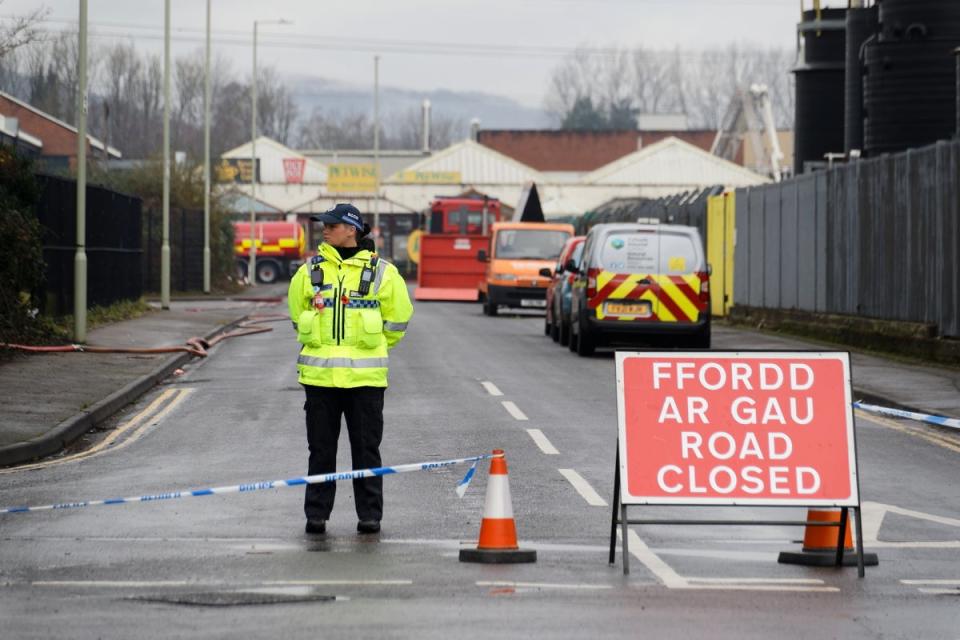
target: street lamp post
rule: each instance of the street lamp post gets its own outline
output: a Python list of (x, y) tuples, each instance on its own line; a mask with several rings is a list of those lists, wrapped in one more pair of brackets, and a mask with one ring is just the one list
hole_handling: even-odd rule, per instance
[(375, 183), (374, 214), (374, 222), (373, 229), (374, 239), (378, 251), (381, 243), (380, 232), (380, 173), (379, 148), (379, 55), (374, 55), (374, 161)]
[(253, 36), (253, 72), (251, 86), (252, 101), (251, 128), (251, 178), (250, 219), (250, 244), (248, 270), (248, 275), (251, 286), (256, 286), (256, 208), (257, 156), (256, 151), (257, 129), (257, 77), (258, 73), (257, 58), (258, 25), (263, 24), (289, 25), (291, 21), (281, 20), (254, 21)]
[(170, 189), (170, 40), (170, 0), (165, 0), (164, 7), (164, 49), (163, 82), (164, 101), (163, 116), (163, 181), (162, 204), (162, 235), (161, 258), (161, 309), (170, 309), (171, 251), (169, 241)]
[(210, 149), (211, 86), (210, 79), (211, 41), (211, 0), (206, 1), (206, 29), (204, 107), (204, 237), (203, 264), (203, 290), (205, 294), (209, 294), (211, 290), (211, 261), (210, 238), (210, 192), (211, 188)]
[(77, 100), (77, 166), (76, 219), (76, 249), (74, 261), (74, 342), (85, 343), (87, 326), (87, 259), (85, 251), (86, 193), (87, 103), (87, 26), (88, 4), (87, 0), (79, 0), (78, 77), (79, 88)]

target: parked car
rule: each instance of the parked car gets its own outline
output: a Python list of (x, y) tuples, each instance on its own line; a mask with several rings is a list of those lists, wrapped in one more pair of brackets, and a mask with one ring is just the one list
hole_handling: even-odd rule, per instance
[(572, 287), (576, 273), (576, 265), (579, 261), (582, 253), (585, 236), (577, 236), (568, 240), (562, 250), (556, 266), (551, 274), (548, 269), (542, 270), (540, 275), (552, 275), (552, 280), (547, 289), (546, 298), (545, 334), (551, 336), (554, 341), (566, 346), (569, 342), (570, 330), (569, 318)]
[(644, 223), (612, 223), (595, 225), (586, 236), (582, 257), (572, 288), (570, 320), (571, 334), (569, 348), (582, 356), (591, 355), (597, 346), (628, 345), (643, 343), (675, 347), (710, 348), (710, 328), (709, 271), (700, 234), (695, 227)]

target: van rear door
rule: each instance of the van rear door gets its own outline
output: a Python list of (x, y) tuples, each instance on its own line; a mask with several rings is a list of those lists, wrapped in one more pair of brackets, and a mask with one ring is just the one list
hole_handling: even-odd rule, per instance
[(697, 322), (699, 318), (699, 305), (701, 282), (698, 272), (704, 270), (702, 250), (698, 246), (698, 238), (690, 233), (654, 227), (649, 229), (613, 231), (609, 234), (599, 252), (600, 272), (597, 283), (598, 297), (598, 318), (646, 320), (666, 322)]

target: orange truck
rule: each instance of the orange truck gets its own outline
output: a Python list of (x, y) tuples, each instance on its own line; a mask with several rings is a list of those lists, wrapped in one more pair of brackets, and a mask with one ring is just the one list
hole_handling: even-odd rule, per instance
[(484, 265), (477, 262), (477, 252), (488, 245), (491, 225), (501, 219), (501, 203), (495, 198), (476, 196), (472, 197), (437, 197), (424, 215), (423, 234), (419, 239), (420, 249), (417, 286), (414, 291), (414, 300), (453, 301), (476, 302), (479, 287), (485, 276)]
[[(294, 222), (257, 222), (254, 231), (256, 246), (256, 272), (258, 282), (268, 284), (291, 277), (306, 259), (306, 235), (302, 226)], [(234, 246), (236, 271), (239, 278), (247, 277), (251, 242), (249, 222), (234, 222)]]
[(571, 224), (542, 222), (500, 222), (492, 225), (488, 249), (479, 251), (477, 258), (486, 265), (484, 278), (479, 285), (479, 293), (485, 315), (496, 316), (500, 307), (546, 309), (546, 290), (552, 280), (540, 274), (540, 270), (546, 268), (552, 270), (566, 241), (574, 235), (574, 228)]

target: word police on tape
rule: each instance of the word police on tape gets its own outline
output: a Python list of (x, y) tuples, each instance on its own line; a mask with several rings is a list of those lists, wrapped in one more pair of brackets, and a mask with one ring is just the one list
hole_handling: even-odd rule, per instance
[(851, 403), (849, 358), (847, 353), (796, 352), (624, 353), (617, 353), (617, 368), (621, 494), (623, 504), (792, 504), (847, 506), (859, 505)]

